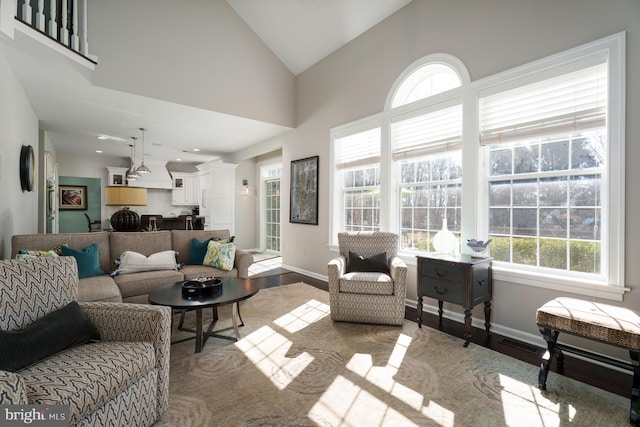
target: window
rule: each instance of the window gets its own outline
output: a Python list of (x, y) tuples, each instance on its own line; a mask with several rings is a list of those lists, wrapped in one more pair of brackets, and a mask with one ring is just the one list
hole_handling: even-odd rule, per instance
[(335, 139), (336, 155), (336, 165), (338, 186), (341, 190), (341, 206), (343, 230), (348, 231), (375, 231), (380, 230), (380, 128), (366, 130)]
[[(462, 62), (448, 55), (431, 55), (416, 62), (399, 77), (390, 92), (383, 113), (332, 129), (332, 184), (330, 242), (335, 245), (338, 231), (371, 229), (397, 232), (401, 237), (399, 250), (409, 264), (415, 263), (415, 253), (433, 251), (433, 235), (445, 226), (463, 242), (469, 239), (493, 239), (489, 251), (494, 260), (494, 279), (619, 300), (626, 290), (624, 284), (624, 32), (478, 81), (472, 82)], [(463, 243), (460, 252), (473, 253)]]
[(262, 246), (265, 250), (279, 253), (281, 249), (280, 222), (281, 196), (280, 192), (282, 171), (281, 163), (261, 166), (260, 170), (263, 192), (261, 199), (261, 236)]

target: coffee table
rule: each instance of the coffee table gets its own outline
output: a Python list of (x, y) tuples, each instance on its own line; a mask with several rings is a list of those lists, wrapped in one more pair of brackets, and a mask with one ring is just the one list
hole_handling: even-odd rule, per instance
[[(180, 342), (195, 338), (195, 352), (199, 353), (208, 338), (212, 336), (237, 341), (240, 337), (238, 327), (238, 319), (240, 319), (240, 326), (244, 326), (239, 310), (238, 302), (249, 298), (257, 293), (260, 289), (258, 285), (250, 280), (231, 277), (222, 277), (222, 290), (216, 292), (199, 296), (186, 296), (182, 294), (182, 281), (155, 290), (150, 293), (148, 299), (151, 304), (168, 306), (175, 310), (183, 310), (182, 317), (178, 329), (195, 333), (195, 337), (189, 337), (175, 342)], [(218, 333), (232, 328), (227, 328), (215, 331), (213, 329), (218, 318), (217, 313), (217, 306), (232, 304), (231, 316), (235, 336), (222, 335)], [(196, 310), (196, 330), (181, 327), (184, 319), (184, 312)], [(206, 331), (203, 331), (202, 309), (213, 308), (213, 319)]]

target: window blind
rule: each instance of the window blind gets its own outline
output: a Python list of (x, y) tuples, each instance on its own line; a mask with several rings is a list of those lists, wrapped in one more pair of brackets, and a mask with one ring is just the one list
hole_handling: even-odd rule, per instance
[(485, 97), (480, 99), (480, 141), (482, 145), (510, 142), (527, 138), (533, 138), (556, 133), (578, 131), (606, 125), (607, 103), (607, 64), (602, 63), (524, 86)]
[(367, 165), (380, 162), (381, 129), (378, 127), (369, 130), (349, 135), (335, 139), (335, 163), (337, 169), (341, 169)]
[(393, 159), (397, 160), (440, 152), (460, 149), (462, 138), (462, 105), (458, 104), (453, 106), (391, 123), (391, 139)]

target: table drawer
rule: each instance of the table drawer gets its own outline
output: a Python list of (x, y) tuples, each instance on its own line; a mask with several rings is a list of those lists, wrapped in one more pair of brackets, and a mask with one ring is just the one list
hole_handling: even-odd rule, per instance
[(462, 283), (452, 282), (444, 280), (440, 280), (436, 278), (422, 275), (421, 286), (422, 295), (436, 299), (453, 303), (462, 304), (463, 300), (463, 289), (464, 287)]
[(462, 282), (465, 280), (465, 274), (464, 269), (454, 264), (436, 263), (431, 263), (427, 262), (422, 265), (422, 273), (423, 277), (428, 276), (440, 280), (444, 280)]

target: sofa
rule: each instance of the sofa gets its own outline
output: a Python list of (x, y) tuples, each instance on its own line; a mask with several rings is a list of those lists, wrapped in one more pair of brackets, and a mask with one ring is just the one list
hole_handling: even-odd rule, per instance
[(77, 302), (78, 288), (78, 272), (76, 258), (63, 257), (0, 261), (0, 405), (63, 405), (68, 408), (67, 424), (75, 426), (150, 426), (168, 410), (169, 386), (171, 311), (169, 307), (137, 304), (94, 302)]
[[(192, 241), (203, 242), (211, 238), (221, 241), (227, 241), (231, 238), (229, 230), (168, 230), (149, 232), (102, 232), (16, 235), (12, 237), (12, 255), (14, 259), (20, 250), (39, 251), (47, 251), (64, 245), (79, 250), (95, 243), (97, 247), (100, 268), (105, 274), (79, 278), (78, 293), (78, 302), (113, 302), (148, 303), (148, 294), (155, 289), (180, 281), (194, 279), (200, 277), (216, 277), (229, 276), (247, 278), (249, 268), (253, 262), (253, 256), (248, 252), (236, 250), (233, 267), (228, 271), (201, 264), (189, 264)], [(116, 262), (126, 250), (136, 252), (146, 257), (168, 250), (177, 251), (177, 263), (185, 266), (179, 270), (162, 269), (114, 275), (109, 274), (117, 269)]]

